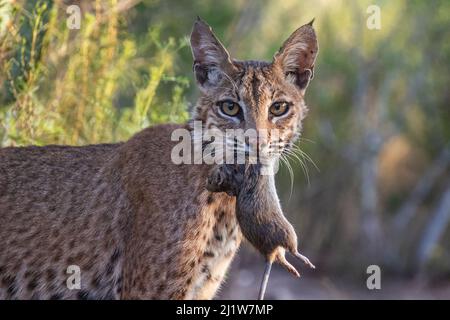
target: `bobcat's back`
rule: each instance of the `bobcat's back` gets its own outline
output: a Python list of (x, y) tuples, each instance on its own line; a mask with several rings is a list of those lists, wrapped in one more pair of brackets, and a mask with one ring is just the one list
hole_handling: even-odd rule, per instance
[(93, 205), (90, 200), (95, 189), (91, 186), (101, 184), (102, 170), (110, 160), (120, 144), (79, 147), (52, 146), (44, 147), (8, 148), (0, 149), (0, 273), (1, 277), (0, 298), (72, 298), (87, 295), (85, 291), (68, 290), (66, 283), (68, 276), (67, 267), (76, 263), (94, 281), (98, 282), (99, 296), (113, 298), (115, 293), (101, 288), (113, 288), (109, 283), (113, 279), (107, 279), (100, 270), (95, 270), (94, 266), (104, 259), (104, 255), (111, 255), (112, 259), (118, 248), (99, 248), (95, 245), (103, 243), (108, 236), (112, 244), (116, 240), (111, 229), (112, 223), (108, 219), (108, 213), (97, 210), (95, 215), (89, 212), (88, 207)]

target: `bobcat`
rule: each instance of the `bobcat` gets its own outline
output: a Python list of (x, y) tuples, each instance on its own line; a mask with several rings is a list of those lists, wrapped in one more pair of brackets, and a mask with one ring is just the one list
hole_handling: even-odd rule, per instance
[[(241, 243), (242, 236), (235, 214), (236, 198), (224, 192), (214, 193), (206, 189), (208, 174), (214, 165), (202, 164), (176, 164), (171, 161), (171, 152), (176, 142), (171, 140), (171, 132), (181, 128), (192, 131), (192, 121), (201, 121), (204, 128), (270, 130), (267, 139), (257, 143), (286, 150), (292, 146), (299, 134), (307, 109), (304, 103), (305, 90), (313, 74), (318, 45), (312, 22), (297, 29), (285, 42), (271, 62), (233, 60), (207, 24), (199, 19), (194, 24), (190, 40), (194, 60), (193, 69), (201, 93), (189, 122), (183, 125), (168, 124), (148, 128), (122, 143), (78, 147), (60, 146), (0, 148), (0, 299), (212, 299), (222, 282), (227, 269)], [(68, 286), (68, 266), (79, 266), (80, 289)], [(273, 128), (280, 130), (281, 136), (272, 142), (270, 132)]]

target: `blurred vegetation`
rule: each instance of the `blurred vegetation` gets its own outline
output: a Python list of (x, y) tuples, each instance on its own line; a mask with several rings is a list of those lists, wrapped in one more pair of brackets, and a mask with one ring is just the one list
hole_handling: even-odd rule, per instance
[(81, 144), (123, 140), (150, 124), (174, 121), (185, 121), (188, 117), (184, 93), (189, 84), (188, 78), (174, 75), (173, 64), (177, 51), (186, 46), (185, 40), (172, 38), (161, 40), (159, 27), (150, 28), (143, 34), (136, 35), (126, 32), (127, 24), (117, 9), (117, 1), (80, 2), (83, 14), (80, 30), (70, 30), (66, 25), (67, 16), (64, 3), (56, 1), (27, 1), (24, 5), (2, 1), (2, 51), (1, 68), (4, 72), (0, 78), (3, 83), (0, 136), (3, 145), (41, 144)]
[[(280, 194), (286, 213), (299, 232), (301, 249), (323, 270), (364, 277), (367, 264), (379, 264), (387, 273), (404, 275), (422, 273), (442, 277), (450, 275), (450, 106), (449, 86), (450, 44), (450, 3), (446, 1), (267, 1), (146, 0), (62, 1), (0, 1), (0, 144), (4, 146), (34, 144), (83, 144), (124, 140), (144, 127), (157, 123), (186, 121), (190, 104), (195, 102), (197, 92), (191, 75), (192, 59), (186, 40), (195, 17), (199, 15), (208, 22), (236, 58), (269, 60), (292, 31), (314, 17), (320, 45), (315, 78), (308, 89), (306, 100), (311, 109), (299, 147), (312, 158), (320, 170), (310, 167), (308, 183), (299, 165), (293, 163), (296, 178), (292, 195), (287, 170), (282, 170), (278, 178)], [(78, 3), (82, 12), (81, 30), (69, 30), (66, 26), (66, 7)], [(381, 7), (381, 30), (370, 30), (366, 27), (367, 7), (372, 4)], [(237, 263), (251, 263), (252, 259), (244, 256)]]

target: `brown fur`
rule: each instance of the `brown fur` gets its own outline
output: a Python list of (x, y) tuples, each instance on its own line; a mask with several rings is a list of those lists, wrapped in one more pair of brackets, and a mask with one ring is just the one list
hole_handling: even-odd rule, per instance
[(261, 164), (251, 164), (249, 165), (225, 165), (217, 166), (209, 176), (208, 181), (207, 189), (214, 192), (225, 192), (237, 196), (236, 205), (236, 215), (242, 232), (245, 237), (263, 256), (267, 257), (274, 253), (279, 246), (292, 252), (297, 252), (297, 238), (292, 226), (285, 218), (279, 204), (279, 200), (274, 188), (274, 175), (262, 174)]
[[(169, 159), (174, 143), (169, 139), (174, 129), (183, 127), (190, 129), (190, 125), (162, 125), (143, 130), (125, 143), (79, 147), (53, 146), (0, 149), (0, 299), (210, 299), (214, 296), (241, 241), (241, 235), (235, 213), (235, 197), (222, 193), (213, 193), (206, 190), (206, 180), (212, 166), (204, 165), (175, 164)], [(307, 83), (312, 75), (312, 70), (318, 47), (311, 26), (307, 25), (297, 30), (275, 57), (273, 63), (253, 62), (233, 62), (205, 23), (197, 20), (191, 38), (195, 63), (194, 68), (202, 94), (193, 113), (192, 120), (202, 120), (206, 127), (233, 128), (280, 128), (283, 132), (283, 148), (287, 148), (295, 140), (306, 112), (303, 97)], [(245, 105), (246, 116), (238, 124), (218, 115), (216, 102), (225, 97), (235, 99)], [(280, 98), (293, 103), (290, 115), (277, 121), (268, 116), (267, 109), (273, 100)], [(69, 290), (66, 286), (68, 265), (78, 265), (81, 269), (81, 290)], [(304, 54), (313, 56), (312, 62), (303, 67)], [(298, 69), (292, 70), (292, 64), (296, 57), (299, 61)], [(299, 49), (299, 42), (306, 43)]]

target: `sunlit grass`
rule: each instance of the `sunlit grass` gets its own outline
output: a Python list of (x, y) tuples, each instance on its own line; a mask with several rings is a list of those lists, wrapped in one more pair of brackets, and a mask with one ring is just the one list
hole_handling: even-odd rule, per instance
[[(185, 45), (185, 41), (170, 39), (166, 41), (160, 40), (158, 29), (149, 32), (143, 52), (136, 39), (124, 32), (126, 25), (114, 10), (115, 1), (100, 2), (99, 12), (84, 13), (80, 30), (69, 30), (66, 26), (65, 6), (56, 1), (51, 7), (44, 1), (39, 1), (31, 12), (20, 6), (2, 6), (2, 15), (9, 18), (9, 32), (0, 32), (3, 57), (0, 68), (6, 72), (0, 78), (6, 84), (2, 91), (0, 113), (0, 145), (59, 144), (80, 145), (84, 144), (125, 140), (138, 131), (152, 124), (171, 121), (180, 122), (187, 120), (184, 97), (188, 83), (186, 79), (173, 76), (174, 59), (177, 51)], [(126, 105), (115, 102), (123, 91), (133, 99)], [(25, 18), (31, 26), (31, 37), (21, 29)], [(166, 95), (170, 98), (161, 101)]]

